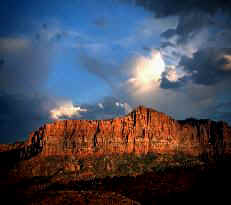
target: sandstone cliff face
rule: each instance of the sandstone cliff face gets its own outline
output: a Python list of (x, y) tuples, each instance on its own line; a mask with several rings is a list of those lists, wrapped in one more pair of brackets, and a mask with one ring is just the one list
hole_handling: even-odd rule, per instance
[(75, 155), (81, 157), (92, 155), (101, 155), (115, 153), (129, 153), (144, 154), (149, 152), (168, 153), (173, 153), (178, 151), (195, 156), (203, 154), (211, 156), (218, 156), (230, 153), (231, 149), (231, 129), (225, 122), (216, 122), (208, 120), (195, 120), (191, 119), (183, 121), (177, 121), (166, 115), (149, 108), (140, 106), (124, 117), (120, 117), (109, 120), (69, 120), (57, 121), (43, 126), (34, 132), (31, 133), (28, 140), (25, 144), (25, 148), (21, 150), (20, 154), (21, 158), (26, 158), (38, 153), (42, 156), (61, 155)]

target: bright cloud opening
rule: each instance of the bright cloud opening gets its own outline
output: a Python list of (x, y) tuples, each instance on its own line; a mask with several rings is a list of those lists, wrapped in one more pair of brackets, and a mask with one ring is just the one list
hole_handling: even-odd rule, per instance
[(145, 84), (149, 83), (152, 81), (156, 81), (156, 82), (161, 79), (161, 75), (163, 71), (164, 73), (165, 68), (165, 64), (160, 53), (161, 52), (153, 51), (150, 57), (142, 57), (139, 59), (138, 60), (136, 66), (136, 78), (140, 83)]
[(128, 84), (129, 83), (133, 84), (136, 88), (140, 90), (145, 91), (152, 89), (155, 84), (159, 84), (160, 82), (162, 73), (165, 71), (165, 63), (159, 51), (153, 50), (150, 56), (148, 57), (142, 56), (135, 60), (134, 67), (134, 72), (133, 77), (128, 80)]

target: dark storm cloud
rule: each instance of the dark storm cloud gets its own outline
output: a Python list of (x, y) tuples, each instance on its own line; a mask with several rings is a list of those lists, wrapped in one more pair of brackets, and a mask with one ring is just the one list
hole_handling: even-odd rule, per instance
[(154, 11), (156, 16), (159, 17), (169, 16), (173, 15), (177, 15), (180, 13), (186, 12), (190, 12), (193, 10), (198, 10), (204, 12), (213, 13), (220, 9), (227, 12), (231, 12), (231, 2), (228, 0), (203, 0), (205, 1), (197, 0), (160, 0), (162, 1), (156, 0), (124, 0), (125, 2), (129, 2), (134, 4), (132, 5), (139, 5), (151, 11)]
[(214, 107), (212, 115), (213, 115), (214, 119), (218, 120), (222, 120), (228, 122), (230, 126), (231, 124), (231, 101), (227, 101), (227, 102), (220, 103), (218, 104)]
[(161, 48), (170, 47), (175, 47), (175, 45), (173, 43), (169, 42), (161, 42)]
[(7, 143), (11, 142), (12, 143), (18, 140), (25, 140), (30, 132), (35, 129), (39, 127), (49, 119), (48, 112), (51, 105), (47, 104), (50, 100), (45, 96), (37, 96), (31, 97), (15, 94), (15, 95), (4, 93), (0, 93), (0, 131), (1, 129), (0, 138), (0, 143)]
[(178, 22), (176, 29), (171, 29), (164, 31), (160, 36), (168, 40), (173, 37), (178, 37), (176, 42), (179, 47), (179, 45), (183, 46), (189, 42), (194, 38), (203, 30), (207, 30), (209, 39), (207, 43), (212, 45), (201, 45), (201, 47), (216, 47), (223, 48), (221, 47), (230, 48), (231, 32), (231, 1), (227, 0), (208, 0), (204, 1), (198, 0), (165, 0), (161, 1), (155, 0), (124, 0), (127, 2), (133, 3), (133, 5), (137, 5), (142, 6), (150, 11), (152, 11), (156, 17), (161, 18), (168, 16), (175, 16), (179, 17)]
[(17, 139), (25, 139), (30, 131), (40, 126), (49, 119), (48, 113), (50, 108), (55, 105), (52, 99), (48, 97), (50, 95), (45, 90), (45, 84), (51, 71), (50, 62), (52, 56), (53, 50), (49, 43), (44, 41), (36, 42), (30, 39), (22, 38), (18, 37), (12, 38), (0, 37), (0, 55), (5, 57), (0, 66), (0, 132), (0, 143), (14, 142)]
[(161, 36), (162, 37), (167, 38), (167, 39), (172, 37), (172, 36), (176, 35), (176, 30), (174, 29), (168, 29), (168, 30), (162, 33)]
[(189, 74), (188, 75), (180, 78), (176, 81), (170, 81), (167, 77), (168, 73), (167, 71), (162, 74), (161, 87), (167, 89), (173, 89), (183, 87), (189, 80), (193, 81), (193, 83), (201, 85), (215, 85), (220, 82), (224, 81), (231, 78), (231, 49), (205, 48), (207, 49), (200, 50), (195, 53), (192, 58), (184, 56), (181, 59), (179, 65), (183, 67), (184, 71)]
[(0, 66), (3, 66), (5, 62), (4, 59), (0, 59)]
[(178, 24), (176, 28), (176, 36), (178, 37), (177, 42), (178, 45), (182, 45), (186, 44), (194, 39), (199, 40), (199, 35), (201, 35), (201, 40), (207, 40), (201, 43), (200, 48), (207, 47), (230, 48), (231, 30), (231, 16), (224, 13), (218, 12), (213, 15), (196, 11), (190, 13), (184, 14), (179, 16), (179, 20)]
[(4, 59), (0, 59), (0, 73), (3, 68), (5, 63), (5, 60)]
[(219, 112), (217, 113), (217, 117), (215, 117), (215, 119), (224, 121), (230, 124), (228, 125), (231, 125), (231, 111), (227, 112)]
[(212, 48), (208, 48), (206, 49), (200, 50), (193, 55), (193, 58), (183, 57), (181, 60), (180, 65), (184, 67), (185, 71), (186, 71), (192, 74), (191, 78), (195, 83), (205, 85), (212, 85), (229, 78), (231, 79), (231, 66), (229, 67), (230, 63), (227, 57), (227, 56), (231, 56), (231, 49), (222, 49)]
[[(217, 108), (215, 109), (220, 109), (224, 110), (228, 108), (229, 109), (231, 109), (231, 101), (227, 101), (229, 102), (221, 103), (215, 107)], [(231, 116), (230, 115), (230, 117), (231, 117)]]
[(10, 92), (11, 93), (26, 92), (38, 90), (43, 86), (48, 77), (49, 70), (49, 57), (52, 56), (48, 53), (52, 50), (49, 48), (45, 48), (40, 45), (35, 45), (32, 41), (18, 38), (19, 39), (0, 39), (1, 44), (0, 47), (0, 54), (4, 55), (8, 62), (4, 64), (3, 63), (4, 69), (0, 70), (0, 80), (1, 84), (0, 87), (0, 91)]
[(185, 84), (186, 82), (187, 84), (188, 78), (189, 77), (183, 77), (179, 79), (176, 81), (171, 81), (164, 75), (163, 74), (161, 81), (160, 87), (166, 89), (176, 89), (184, 86)]
[[(213, 15), (200, 11), (196, 10), (188, 13), (180, 13), (179, 16), (178, 23), (175, 29), (171, 29), (163, 32), (160, 36), (164, 39), (164, 43), (161, 46), (161, 48), (166, 48), (166, 46), (170, 46), (173, 50), (177, 50), (183, 56), (192, 56), (193, 53), (199, 50), (203, 50), (203, 49), (212, 47), (217, 48), (230, 48), (231, 46), (230, 41), (231, 43), (231, 23), (230, 19), (231, 19), (230, 15), (228, 15), (219, 11)], [(176, 52), (173, 56), (178, 57)]]

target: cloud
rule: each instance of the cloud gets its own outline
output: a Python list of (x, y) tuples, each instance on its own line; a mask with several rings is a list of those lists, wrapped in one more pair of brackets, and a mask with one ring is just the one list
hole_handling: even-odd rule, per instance
[(99, 108), (103, 109), (104, 107), (102, 103), (98, 103)]
[(51, 71), (50, 66), (51, 58), (53, 54), (53, 48), (50, 46), (46, 46), (46, 44), (36, 44), (33, 40), (17, 37), (19, 38), (0, 38), (0, 42), (4, 43), (0, 44), (0, 56), (3, 56), (4, 60), (4, 69), (0, 69), (0, 79), (1, 83), (0, 87), (0, 91), (11, 93), (21, 93), (38, 92), (44, 86), (42, 86), (47, 79), (50, 71)]
[[(207, 85), (214, 85), (220, 82), (231, 78), (230, 55), (231, 49), (209, 48), (199, 50), (194, 53), (192, 57), (183, 56), (180, 61), (178, 65), (181, 69), (181, 70), (174, 69), (170, 69), (163, 73), (161, 83), (161, 88), (178, 88), (184, 86), (191, 80), (196, 84)], [(176, 72), (179, 71), (179, 73)]]
[(215, 120), (222, 120), (228, 122), (230, 125), (231, 123), (231, 111), (230, 107), (231, 103), (230, 99), (229, 99), (225, 101), (217, 104), (214, 106), (212, 114), (211, 114)]
[(183, 66), (185, 71), (193, 74), (191, 77), (194, 82), (198, 84), (210, 85), (215, 84), (228, 78), (230, 79), (231, 78), (231, 74), (229, 56), (231, 53), (231, 49), (227, 49), (207, 48), (209, 49), (204, 49), (197, 52), (193, 55), (193, 58), (189, 58), (185, 57), (181, 60), (180, 65)]
[(22, 49), (24, 49), (28, 47), (30, 43), (31, 42), (26, 39), (20, 38), (10, 38), (4, 37), (6, 38), (1, 38), (0, 41), (0, 50), (8, 53), (11, 52), (15, 53), (16, 52), (17, 52)]
[(169, 29), (175, 29), (178, 21), (178, 19), (173, 17), (169, 18), (162, 18), (160, 19), (156, 18), (152, 18), (154, 17), (150, 15), (146, 17), (139, 20), (136, 20), (135, 25), (131, 28), (131, 32), (127, 35), (116, 41), (115, 43), (119, 44), (122, 48), (131, 49), (131, 52), (134, 52), (133, 48), (137, 46), (143, 45), (142, 48), (146, 48), (151, 46), (151, 49), (159, 47), (159, 41), (162, 33)]
[(89, 110), (78, 107), (80, 106), (75, 106), (71, 103), (73, 102), (63, 102), (62, 104), (57, 107), (52, 109), (50, 112), (50, 117), (55, 120), (60, 119), (68, 118), (72, 119), (75, 118), (79, 118), (83, 117), (81, 115), (82, 112), (86, 112)]
[(82, 113), (82, 119), (110, 119), (118, 116), (122, 116), (128, 113), (132, 110), (132, 108), (128, 103), (117, 98), (112, 96), (107, 96), (100, 100), (100, 102), (93, 104), (82, 104), (81, 107), (88, 110), (87, 111), (87, 112)]
[(168, 67), (165, 72), (162, 73), (162, 75), (160, 87), (166, 89), (174, 89), (179, 88), (185, 85), (189, 79), (190, 74), (187, 73), (182, 71), (178, 71), (173, 65), (172, 67)]
[[(162, 49), (165, 53), (165, 57), (169, 61), (175, 65), (178, 64), (182, 56), (186, 56), (192, 58), (193, 54), (199, 50), (212, 47), (217, 48), (230, 48), (231, 32), (231, 26), (230, 19), (231, 9), (231, 5), (229, 1), (221, 1), (217, 0), (213, 1), (203, 1), (203, 4), (201, 1), (189, 0), (184, 1), (180, 0), (166, 0), (162, 1), (142, 0), (132, 1), (136, 2), (136, 6), (142, 6), (146, 9), (152, 12), (156, 18), (160, 19), (164, 19), (167, 17), (172, 18), (178, 17), (178, 20), (176, 28), (170, 28), (162, 32), (161, 36), (164, 41), (162, 44)], [(153, 27), (155, 25), (153, 22)]]
[(163, 19), (170, 16), (178, 16), (178, 22), (176, 28), (171, 28), (165, 31), (161, 34), (162, 40), (161, 48), (160, 50), (167, 65), (175, 67), (174, 72), (179, 74), (176, 81), (171, 80), (169, 74), (169, 69), (162, 74), (161, 87), (167, 89), (177, 89), (177, 92), (185, 92), (186, 87), (193, 82), (194, 87), (202, 85), (205, 86), (215, 86), (222, 83), (226, 91), (229, 87), (227, 81), (230, 77), (230, 51), (229, 53), (231, 36), (230, 11), (230, 3), (222, 1), (203, 2), (191, 1), (165, 0), (160, 2), (147, 0), (141, 1), (137, 1), (137, 6), (142, 6), (152, 12), (158, 18)]
[(161, 37), (169, 39), (170, 38), (177, 34), (176, 31), (176, 29), (169, 29), (161, 33)]
[(120, 67), (112, 62), (108, 62), (108, 58), (102, 58), (99, 56), (92, 56), (86, 51), (88, 50), (80, 50), (80, 53), (78, 57), (78, 63), (84, 68), (91, 74), (95, 75), (106, 82), (111, 88), (115, 91), (123, 79), (125, 79), (127, 75), (126, 71), (123, 66)]
[(55, 45), (45, 38), (39, 40), (39, 42), (34, 39), (25, 35), (24, 37), (19, 36), (11, 37), (0, 37), (0, 55), (3, 60), (0, 66), (0, 121), (1, 119), (0, 127), (1, 133), (0, 142), (12, 142), (17, 139), (20, 140), (25, 139), (32, 130), (39, 127), (44, 123), (49, 121), (49, 110), (53, 108), (59, 99), (52, 94), (46, 87), (47, 80), (52, 70), (52, 58), (55, 54)]
[(122, 116), (132, 111), (132, 107), (126, 102), (118, 99), (112, 96), (108, 96), (103, 98), (98, 102), (89, 104), (83, 104), (77, 105), (71, 101), (62, 101), (64, 102), (59, 101), (56, 105), (51, 108), (49, 112), (49, 118), (53, 120), (64, 119), (84, 119), (88, 120), (107, 119), (111, 119), (120, 116)]
[(125, 66), (128, 65), (130, 68), (130, 76), (123, 85), (126, 86), (132, 88), (132, 90), (136, 90), (136, 93), (142, 94), (143, 93), (148, 92), (154, 88), (152, 87), (158, 86), (161, 79), (161, 75), (165, 70), (165, 64), (159, 51), (155, 50), (151, 50), (149, 56), (146, 56), (138, 55), (130, 59), (128, 64), (123, 65)]
[(5, 62), (5, 60), (4, 59), (0, 59), (0, 72), (2, 68), (3, 69)]
[(1, 92), (0, 95), (0, 128), (1, 132), (0, 141), (2, 143), (12, 143), (18, 140), (25, 140), (30, 132), (35, 129), (39, 127), (44, 123), (49, 121), (49, 110), (53, 107), (55, 103), (55, 99), (52, 98), (45, 95), (38, 95), (32, 96), (20, 94), (9, 94)]
[(203, 1), (203, 2), (199, 0), (164, 0), (160, 1), (156, 0), (126, 0), (126, 2), (130, 2), (132, 4), (130, 5), (142, 6), (146, 9), (147, 9), (154, 12), (157, 17), (162, 17), (176, 15), (180, 13), (185, 13), (193, 11), (198, 10), (201, 12), (213, 13), (220, 9), (226, 12), (231, 12), (231, 3), (228, 1), (215, 0), (211, 1)]
[(120, 107), (124, 109), (125, 113), (126, 114), (132, 111), (132, 107), (127, 103), (126, 102), (124, 103), (117, 102), (114, 104), (118, 107)]
[(224, 55), (223, 58), (223, 68), (221, 68), (225, 71), (230, 71), (231, 69), (231, 55)]

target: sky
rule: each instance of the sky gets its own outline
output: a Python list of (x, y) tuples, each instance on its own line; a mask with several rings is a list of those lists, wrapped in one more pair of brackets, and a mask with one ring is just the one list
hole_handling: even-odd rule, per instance
[(35, 1), (23, 0), (4, 0), (0, 6), (0, 71), (0, 143), (12, 143), (16, 141), (25, 140), (30, 132), (40, 127), (45, 123), (65, 119), (109, 119), (126, 114), (136, 107), (141, 104), (167, 114), (176, 119), (197, 118), (209, 118), (215, 120), (222, 120), (231, 123), (231, 2), (226, 0), (212, 0), (208, 1), (190, 0), (64, 0)]

